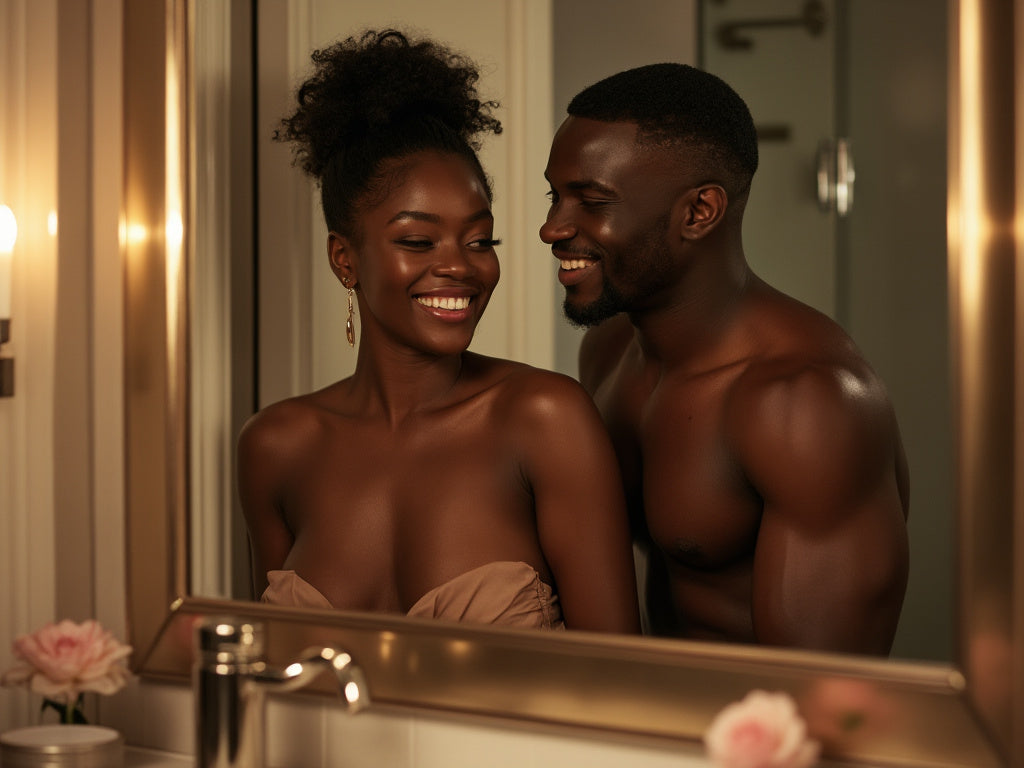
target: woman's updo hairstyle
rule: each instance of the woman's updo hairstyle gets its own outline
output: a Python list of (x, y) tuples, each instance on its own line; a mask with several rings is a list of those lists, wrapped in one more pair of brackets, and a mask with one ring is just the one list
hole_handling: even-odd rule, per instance
[(480, 100), (475, 89), (480, 74), (472, 61), (431, 40), (413, 40), (401, 32), (389, 29), (352, 36), (312, 54), (314, 72), (297, 90), (298, 109), (291, 116), (283, 119), (273, 139), (293, 143), (294, 162), (318, 181), (326, 224), (330, 230), (359, 241), (358, 215), (364, 207), (371, 207), (385, 199), (401, 168), (390, 162), (427, 149), (465, 156), (478, 171), (490, 199), (491, 186), (477, 156), (484, 133), (501, 134), (501, 124), (492, 114), (498, 102)]

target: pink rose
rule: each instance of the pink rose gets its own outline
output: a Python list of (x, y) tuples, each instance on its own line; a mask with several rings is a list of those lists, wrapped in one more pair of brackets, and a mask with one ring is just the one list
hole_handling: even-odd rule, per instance
[(866, 680), (822, 677), (811, 684), (801, 698), (801, 707), (807, 714), (806, 718), (809, 731), (828, 749), (840, 750), (856, 742), (865, 743), (880, 736), (898, 726), (901, 715), (877, 684)]
[(786, 694), (753, 690), (741, 701), (726, 706), (715, 718), (706, 732), (704, 740), (709, 759), (720, 768), (807, 768), (818, 759), (820, 745), (807, 737), (806, 724), (797, 712), (795, 701)]
[(47, 698), (72, 704), (81, 692), (92, 691), (110, 695), (123, 687), (129, 675), (125, 660), (132, 653), (132, 648), (120, 643), (96, 621), (90, 620), (77, 624), (66, 619), (57, 624), (48, 624), (34, 633), (17, 637), (13, 646), (14, 656), (21, 661), (2, 675), (0, 681), (4, 686), (24, 685)]

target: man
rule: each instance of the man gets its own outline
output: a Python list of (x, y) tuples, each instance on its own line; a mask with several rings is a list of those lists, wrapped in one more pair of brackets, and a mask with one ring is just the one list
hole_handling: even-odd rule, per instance
[(641, 565), (641, 596), (649, 633), (880, 655), (889, 653), (905, 592), (907, 575), (908, 472), (899, 430), (883, 384), (842, 329), (829, 318), (769, 286), (749, 270), (741, 238), (743, 212), (757, 164), (757, 137), (749, 111), (738, 95), (720, 79), (687, 65), (656, 64), (619, 73), (584, 90), (573, 100), (553, 142), (546, 172), (552, 203), (540, 235), (560, 261), (559, 278), (566, 290), (564, 310), (571, 321), (589, 327), (580, 349), (580, 379), (596, 401), (614, 441), (623, 475)]

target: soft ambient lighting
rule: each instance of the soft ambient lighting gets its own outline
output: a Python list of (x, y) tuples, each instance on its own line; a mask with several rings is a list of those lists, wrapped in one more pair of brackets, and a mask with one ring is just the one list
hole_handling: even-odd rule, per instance
[(17, 223), (13, 211), (6, 205), (0, 204), (0, 253), (7, 254), (12, 254), (17, 237)]
[(358, 684), (354, 682), (348, 682), (344, 687), (344, 697), (349, 704), (354, 704), (358, 703), (361, 697), (360, 689)]
[(12, 255), (17, 237), (17, 222), (13, 211), (6, 205), (0, 204), (0, 319), (9, 319), (11, 315), (11, 279)]
[[(6, 205), (0, 203), (0, 345), (6, 343), (10, 336), (12, 265), (12, 256), (17, 237), (17, 222), (13, 211)], [(0, 357), (0, 397), (12, 397), (14, 392), (14, 359), (7, 357)]]

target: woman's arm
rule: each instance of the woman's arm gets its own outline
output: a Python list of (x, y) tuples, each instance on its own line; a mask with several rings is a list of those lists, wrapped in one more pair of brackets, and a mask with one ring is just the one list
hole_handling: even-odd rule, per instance
[(283, 477), (282, 469), (286, 463), (280, 449), (282, 441), (275, 439), (276, 433), (287, 426), (271, 413), (261, 412), (251, 417), (243, 427), (238, 440), (237, 479), (242, 510), (246, 521), (250, 545), (254, 599), (258, 600), (268, 586), (267, 571), (281, 569), (295, 540), (287, 525), (281, 504)]
[(516, 433), (523, 442), (524, 470), (534, 496), (539, 535), (543, 552), (554, 577), (567, 628), (636, 634), (640, 631), (634, 565), (625, 502), (617, 461), (609, 438), (592, 400), (576, 381), (558, 374), (544, 374), (533, 379), (516, 422)]

